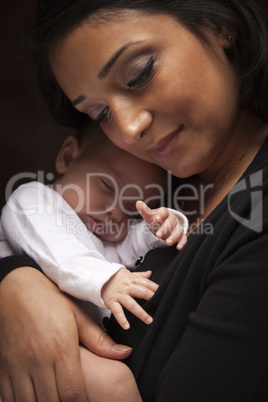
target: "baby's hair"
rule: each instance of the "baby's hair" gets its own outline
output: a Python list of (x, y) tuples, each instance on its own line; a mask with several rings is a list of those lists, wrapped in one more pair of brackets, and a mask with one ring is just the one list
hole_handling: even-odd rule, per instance
[(99, 124), (92, 120), (92, 119), (88, 119), (82, 126), (78, 128), (76, 135), (76, 137), (78, 140), (80, 147), (85, 141), (89, 141), (99, 139), (105, 140), (107, 138), (103, 131), (99, 125)]

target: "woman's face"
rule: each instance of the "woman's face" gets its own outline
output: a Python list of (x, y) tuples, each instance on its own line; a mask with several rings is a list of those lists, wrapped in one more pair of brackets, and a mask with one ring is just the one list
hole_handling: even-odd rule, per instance
[(53, 71), (62, 89), (78, 110), (99, 121), (106, 134), (115, 144), (140, 158), (159, 165), (179, 177), (188, 177), (208, 170), (230, 156), (229, 142), (238, 118), (238, 85), (236, 77), (224, 51), (231, 46), (226, 38), (208, 31), (209, 46), (172, 17), (164, 14), (147, 15), (131, 11), (126, 11), (110, 20), (99, 22), (89, 20), (73, 31), (56, 45), (50, 52), (50, 60)]

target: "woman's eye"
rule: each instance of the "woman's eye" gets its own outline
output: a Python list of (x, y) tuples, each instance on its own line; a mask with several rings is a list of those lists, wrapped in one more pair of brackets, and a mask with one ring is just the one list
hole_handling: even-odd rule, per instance
[(151, 56), (150, 58), (143, 69), (139, 75), (127, 83), (127, 86), (130, 88), (139, 87), (143, 85), (147, 81), (151, 74), (154, 68), (155, 63), (155, 59), (154, 56)]
[(97, 123), (104, 123), (108, 120), (109, 116), (109, 108), (108, 106), (103, 109), (103, 110), (98, 116), (95, 120)]

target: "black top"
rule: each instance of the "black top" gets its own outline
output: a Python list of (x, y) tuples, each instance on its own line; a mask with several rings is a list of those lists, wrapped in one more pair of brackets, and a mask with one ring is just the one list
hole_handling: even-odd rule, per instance
[(157, 249), (148, 253), (140, 270), (154, 269), (152, 279), (161, 284), (151, 301), (141, 303), (154, 318), (153, 325), (147, 326), (127, 312), (131, 326), (130, 330), (124, 331), (111, 319), (108, 333), (118, 342), (132, 346), (134, 350), (127, 363), (134, 373), (144, 401), (177, 402), (261, 402), (268, 401), (268, 159), (268, 139), (240, 181), (240, 186), (236, 185), (231, 193), (225, 198), (196, 231), (189, 236), (187, 245), (179, 252), (173, 248)]
[[(267, 161), (268, 149), (267, 140), (241, 180), (241, 187), (235, 186), (236, 193), (227, 196), (196, 231), (189, 236), (187, 245), (179, 252), (173, 247), (154, 250), (148, 253), (143, 264), (138, 270), (153, 269), (153, 280), (160, 283), (159, 289), (151, 300), (143, 303), (147, 311), (154, 316), (154, 323), (148, 327), (132, 315), (127, 313), (131, 326), (130, 330), (124, 331), (111, 319), (108, 332), (116, 341), (133, 346), (134, 352), (127, 362), (135, 375), (144, 401), (183, 402), (267, 402), (268, 398), (268, 165)], [(5, 273), (16, 266), (16, 256), (0, 261), (0, 273)], [(21, 261), (20, 265), (28, 265)]]
[(29, 266), (37, 269), (42, 272), (42, 271), (38, 264), (31, 258), (27, 255), (13, 255), (15, 256), (10, 256), (0, 259), (0, 283), (4, 277), (12, 270), (19, 267), (25, 266)]

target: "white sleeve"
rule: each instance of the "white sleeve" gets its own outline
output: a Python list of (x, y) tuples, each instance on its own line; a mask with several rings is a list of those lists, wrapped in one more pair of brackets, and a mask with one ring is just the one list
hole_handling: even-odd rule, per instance
[[(139, 257), (143, 256), (150, 250), (160, 247), (168, 247), (165, 241), (156, 237), (144, 220), (133, 220), (130, 225), (129, 229), (128, 234), (124, 240), (116, 245), (117, 252), (122, 263), (127, 267), (131, 269), (135, 269), (135, 265)], [(184, 232), (186, 235), (188, 228), (188, 220), (186, 216), (179, 211), (169, 208), (169, 211), (175, 214), (180, 221)]]
[(123, 265), (115, 263), (109, 263), (102, 254), (103, 244), (97, 237), (88, 231), (86, 227), (74, 211), (57, 192), (41, 183), (32, 182), (21, 186), (12, 194), (3, 210), (1, 219), (3, 232), (8, 241), (15, 252), (25, 252), (39, 264), (46, 275), (59, 286), (61, 290), (79, 299), (90, 301), (102, 308), (106, 307), (101, 297), (101, 288)]

